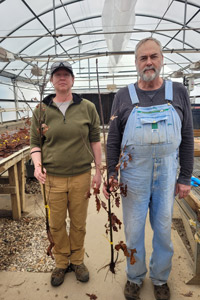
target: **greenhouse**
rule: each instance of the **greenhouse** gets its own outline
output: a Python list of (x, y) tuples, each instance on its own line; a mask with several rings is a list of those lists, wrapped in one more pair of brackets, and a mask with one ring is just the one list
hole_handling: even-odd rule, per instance
[(199, 87), (200, 82), (199, 75), (200, 64), (199, 23), (199, 14), (200, 4), (198, 0), (187, 1), (183, 0), (157, 0), (147, 1), (143, 0), (109, 1), (75, 0), (71, 1), (57, 0), (47, 1), (14, 0), (16, 1), (6, 0), (0, 2), (1, 25), (0, 30), (0, 66), (1, 118), (2, 122), (14, 120), (28, 114), (26, 110), (30, 110), (25, 102), (24, 98), (34, 107), (33, 100), (40, 98), (38, 91), (43, 83), (45, 72), (47, 75), (44, 94), (52, 93), (52, 87), (48, 80), (49, 69), (52, 63), (56, 61), (66, 60), (72, 64), (75, 76), (74, 92), (81, 94), (97, 94), (97, 59), (98, 61), (99, 85), (102, 94), (116, 93), (119, 88), (137, 80), (137, 74), (134, 62), (134, 52), (136, 44), (143, 38), (151, 36), (159, 40), (163, 46), (164, 61), (162, 72), (162, 77), (181, 82), (187, 87), (190, 94), (191, 103), (199, 103), (200, 92)]
[(19, 300), (58, 299), (79, 300), (185, 300), (187, 296), (195, 300), (200, 299), (200, 77), (200, 0), (11, 0), (0, 0), (0, 233), (0, 299)]

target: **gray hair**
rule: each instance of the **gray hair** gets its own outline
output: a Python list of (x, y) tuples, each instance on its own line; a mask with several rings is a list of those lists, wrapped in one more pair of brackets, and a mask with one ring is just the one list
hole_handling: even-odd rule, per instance
[(162, 46), (159, 40), (156, 39), (152, 37), (148, 37), (146, 38), (145, 38), (139, 41), (135, 48), (135, 59), (137, 58), (137, 54), (138, 50), (140, 47), (142, 45), (148, 41), (153, 41), (159, 46), (161, 54), (162, 54)]

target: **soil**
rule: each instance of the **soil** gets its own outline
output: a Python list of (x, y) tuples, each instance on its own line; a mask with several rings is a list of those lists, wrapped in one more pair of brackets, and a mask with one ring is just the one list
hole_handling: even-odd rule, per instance
[(182, 219), (178, 218), (175, 218), (172, 220), (174, 229), (176, 230), (181, 238), (182, 241), (184, 245), (192, 259), (194, 262), (194, 257), (190, 244), (189, 240), (188, 240), (186, 232), (184, 226)]

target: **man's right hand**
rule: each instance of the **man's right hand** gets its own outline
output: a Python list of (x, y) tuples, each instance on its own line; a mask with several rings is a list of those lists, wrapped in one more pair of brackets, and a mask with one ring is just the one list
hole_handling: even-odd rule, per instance
[(114, 176), (110, 177), (109, 182), (109, 192), (108, 189), (107, 184), (108, 183), (104, 182), (103, 187), (103, 193), (106, 199), (109, 199), (110, 193), (111, 192), (114, 190), (115, 186), (118, 186), (118, 180), (113, 178), (113, 177)]

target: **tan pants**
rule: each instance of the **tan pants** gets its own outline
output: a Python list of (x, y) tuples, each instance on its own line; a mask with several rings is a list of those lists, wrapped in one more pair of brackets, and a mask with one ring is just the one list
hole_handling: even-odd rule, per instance
[[(50, 210), (50, 229), (55, 245), (53, 249), (56, 265), (59, 268), (66, 268), (70, 262), (78, 265), (82, 263), (84, 258), (84, 240), (86, 232), (86, 222), (88, 203), (88, 194), (90, 187), (91, 171), (77, 176), (69, 177), (59, 177), (48, 175), (45, 184), (46, 197)], [(70, 229), (68, 234), (66, 230), (66, 224), (67, 210), (70, 218)]]

